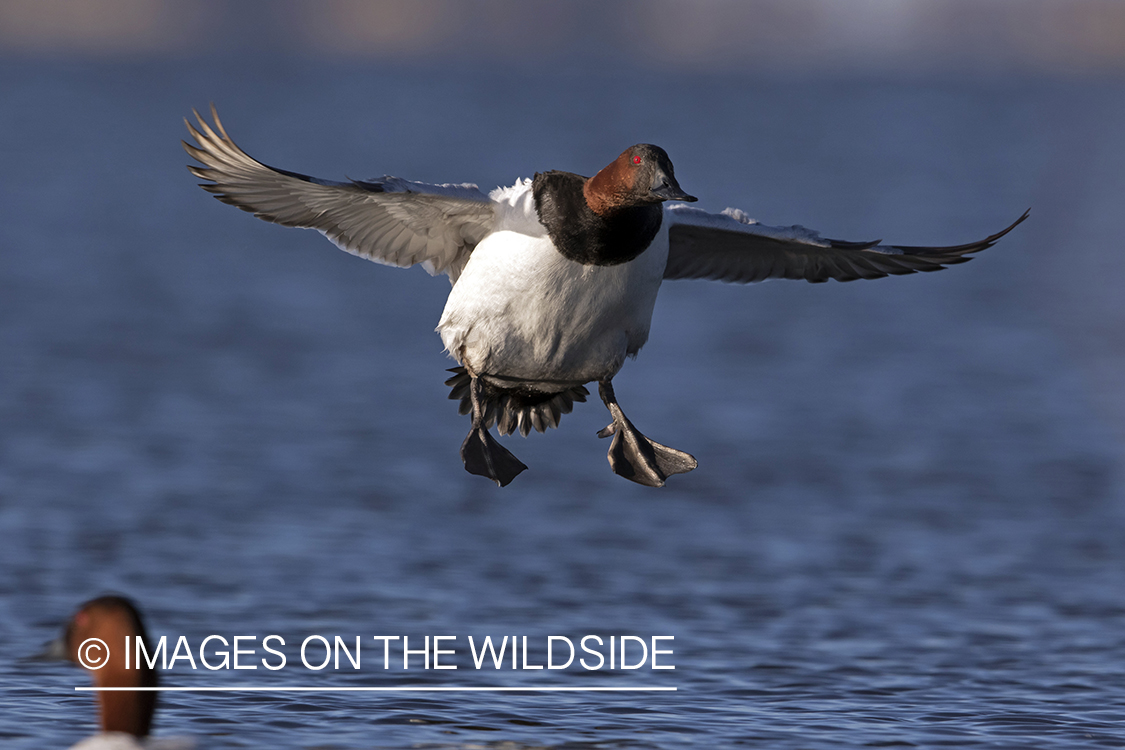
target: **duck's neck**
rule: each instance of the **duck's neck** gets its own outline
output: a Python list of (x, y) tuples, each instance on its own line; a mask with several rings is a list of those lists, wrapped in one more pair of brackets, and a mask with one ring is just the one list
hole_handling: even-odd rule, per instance
[(532, 184), (537, 212), (555, 247), (565, 258), (586, 265), (614, 265), (630, 261), (646, 250), (660, 229), (663, 214), (659, 204), (639, 206), (604, 208), (604, 214), (590, 204), (588, 194), (603, 195), (599, 190), (592, 191), (587, 188), (598, 176), (589, 180), (571, 173), (554, 171), (536, 174)]
[[(98, 702), (102, 732), (123, 732), (142, 738), (148, 735), (151, 728), (157, 694), (153, 691), (115, 691), (98, 691)], [(157, 674), (142, 661), (139, 668), (125, 669), (123, 655), (114, 654), (107, 665), (93, 674), (96, 687), (130, 688), (137, 687), (155, 687), (157, 683)], [(107, 642), (127, 643), (124, 638), (116, 638)], [(128, 643), (132, 644), (134, 639), (129, 639)]]
[(146, 737), (151, 729), (152, 717), (155, 701), (155, 692), (101, 692), (99, 696), (99, 708), (101, 716), (101, 728), (103, 732), (124, 732), (140, 738)]
[(583, 196), (588, 207), (595, 213), (604, 218), (610, 218), (620, 209), (631, 189), (631, 185), (624, 180), (617, 160), (584, 182), (582, 188)]

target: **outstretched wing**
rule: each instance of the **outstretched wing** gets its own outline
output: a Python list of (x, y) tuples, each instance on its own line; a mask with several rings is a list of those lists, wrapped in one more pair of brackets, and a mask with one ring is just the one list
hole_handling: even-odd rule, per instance
[(989, 247), (1028, 217), (1028, 211), (1006, 229), (976, 242), (946, 247), (928, 247), (881, 245), (879, 240), (871, 242), (851, 242), (821, 238), (818, 233), (799, 226), (772, 227), (759, 224), (737, 209), (727, 209), (721, 214), (711, 214), (680, 203), (665, 207), (665, 220), (668, 224), (670, 249), (664, 279), (707, 279), (738, 283), (756, 282), (774, 278), (801, 279), (815, 283), (830, 280), (847, 281), (940, 270), (945, 266), (969, 261), (971, 254)]
[(270, 167), (251, 158), (229, 138), (212, 104), (213, 130), (196, 111), (199, 128), (184, 120), (198, 147), (184, 142), (185, 151), (204, 166), (188, 166), (193, 175), (209, 182), (200, 185), (219, 199), (265, 220), (283, 225), (317, 229), (345, 251), (383, 264), (404, 267), (420, 264), (431, 274), (446, 273), (455, 281), (476, 244), (492, 230), (495, 204), (474, 185), (431, 185), (389, 177), (368, 181), (333, 182)]

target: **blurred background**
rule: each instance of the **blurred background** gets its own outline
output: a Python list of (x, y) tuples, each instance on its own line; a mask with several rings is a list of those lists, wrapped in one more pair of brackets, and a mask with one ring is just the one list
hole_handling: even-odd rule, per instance
[[(359, 635), (497, 635), (674, 634), (676, 671), (653, 673), (335, 672), (197, 673), (181, 665), (163, 677), (168, 685), (444, 685), (647, 685), (678, 687), (663, 695), (180, 694), (162, 695), (157, 734), (196, 735), (206, 747), (838, 747), (842, 746), (1099, 747), (1125, 743), (1125, 504), (1123, 498), (1125, 259), (1119, 227), (1125, 191), (1125, 4), (1110, 0), (831, 0), (654, 2), (0, 0), (0, 643), (0, 735), (10, 747), (66, 746), (95, 730), (93, 702), (78, 668), (27, 660), (83, 600), (112, 589), (136, 598), (156, 635)], [(647, 435), (696, 455), (701, 467), (656, 492), (609, 473), (601, 403), (581, 405), (551, 434), (504, 441), (531, 469), (503, 491), (463, 471), (457, 452), (468, 426), (442, 384), (449, 362), (434, 331), (448, 288), (445, 278), (374, 265), (340, 252), (316, 233), (273, 227), (211, 199), (185, 169), (183, 117), (213, 102), (242, 148), (270, 165), (329, 178), (393, 175), (428, 182), (476, 182), (485, 190), (552, 168), (592, 174), (633, 142), (656, 142), (671, 154), (681, 185), (711, 211), (737, 206), (767, 225), (803, 224), (832, 237), (909, 244), (960, 244), (1000, 230), (1031, 206), (1031, 218), (975, 261), (941, 273), (846, 284), (671, 282), (662, 289), (649, 345), (614, 381), (624, 409)]]

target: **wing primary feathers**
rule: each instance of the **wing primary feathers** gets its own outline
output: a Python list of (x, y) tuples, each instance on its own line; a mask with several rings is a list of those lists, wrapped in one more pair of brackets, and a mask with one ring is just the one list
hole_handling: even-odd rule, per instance
[(800, 279), (813, 283), (822, 283), (830, 279), (848, 281), (941, 270), (947, 266), (967, 262), (972, 254), (990, 247), (1029, 217), (1029, 210), (1006, 228), (981, 240), (956, 246), (915, 246), (881, 245), (881, 241), (859, 242), (821, 238), (818, 234), (802, 227), (772, 227), (759, 224), (730, 209), (719, 216), (683, 205), (666, 207), (665, 214), (668, 221), (669, 253), (664, 275), (666, 279), (707, 279), (740, 283), (749, 283), (773, 278)]
[(1014, 222), (1006, 228), (981, 240), (956, 246), (935, 247), (921, 246), (903, 246), (899, 245), (891, 246), (906, 253), (920, 255), (929, 255), (943, 253), (947, 253), (955, 255), (961, 255), (967, 253), (974, 253), (991, 247), (999, 240), (1028, 218), (1030, 211), (1030, 207)]
[(344, 250), (380, 263), (399, 266), (419, 264), (432, 273), (445, 273), (455, 280), (475, 246), (494, 228), (495, 204), (474, 185), (430, 185), (389, 177), (373, 180), (332, 181), (271, 167), (250, 157), (232, 141), (212, 104), (210, 109), (213, 127), (194, 109), (195, 123), (185, 119), (186, 129), (196, 144), (183, 143), (186, 153), (200, 164), (187, 166), (191, 174), (204, 181), (200, 186), (219, 200), (273, 223), (319, 230)]

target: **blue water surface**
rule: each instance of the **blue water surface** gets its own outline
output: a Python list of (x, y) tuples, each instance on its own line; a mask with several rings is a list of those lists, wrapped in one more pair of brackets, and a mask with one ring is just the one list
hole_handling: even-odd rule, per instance
[[(1117, 80), (787, 80), (610, 70), (500, 74), (473, 68), (415, 69), (281, 59), (76, 64), (9, 60), (0, 65), (0, 691), (0, 737), (9, 748), (64, 747), (95, 730), (88, 676), (71, 665), (28, 660), (83, 600), (110, 589), (136, 598), (157, 638), (282, 634), (290, 664), (280, 671), (193, 670), (181, 663), (161, 677), (170, 686), (674, 686), (664, 693), (171, 693), (161, 696), (157, 735), (195, 735), (203, 748), (630, 747), (1116, 747), (1125, 745), (1125, 540), (1119, 410), (1098, 369), (1125, 339), (1113, 302), (1122, 243), (1113, 222), (1086, 221), (1125, 198), (1125, 90)], [(650, 343), (615, 381), (622, 407), (647, 435), (696, 455), (700, 468), (654, 491), (613, 476), (596, 433), (609, 419), (595, 397), (548, 434), (505, 440), (531, 469), (503, 490), (464, 472), (457, 452), (467, 427), (442, 383), (450, 363), (433, 331), (449, 287), (445, 278), (374, 265), (337, 251), (318, 234), (269, 226), (208, 197), (184, 168), (182, 117), (214, 100), (237, 142), (266, 163), (331, 178), (394, 175), (430, 182), (477, 182), (486, 189), (551, 168), (592, 173), (634, 142), (657, 142), (671, 154), (680, 182), (708, 211), (736, 205), (767, 224), (808, 224), (829, 236), (910, 244), (967, 242), (1001, 229), (1032, 205), (1031, 220), (971, 263), (946, 272), (843, 285), (670, 283), (661, 291)], [(539, 664), (547, 636), (671, 635), (675, 670), (473, 670), (466, 637), (527, 636)], [(457, 635), (457, 671), (382, 669), (373, 635)], [(298, 645), (309, 634), (365, 639), (362, 670), (301, 668)]]

